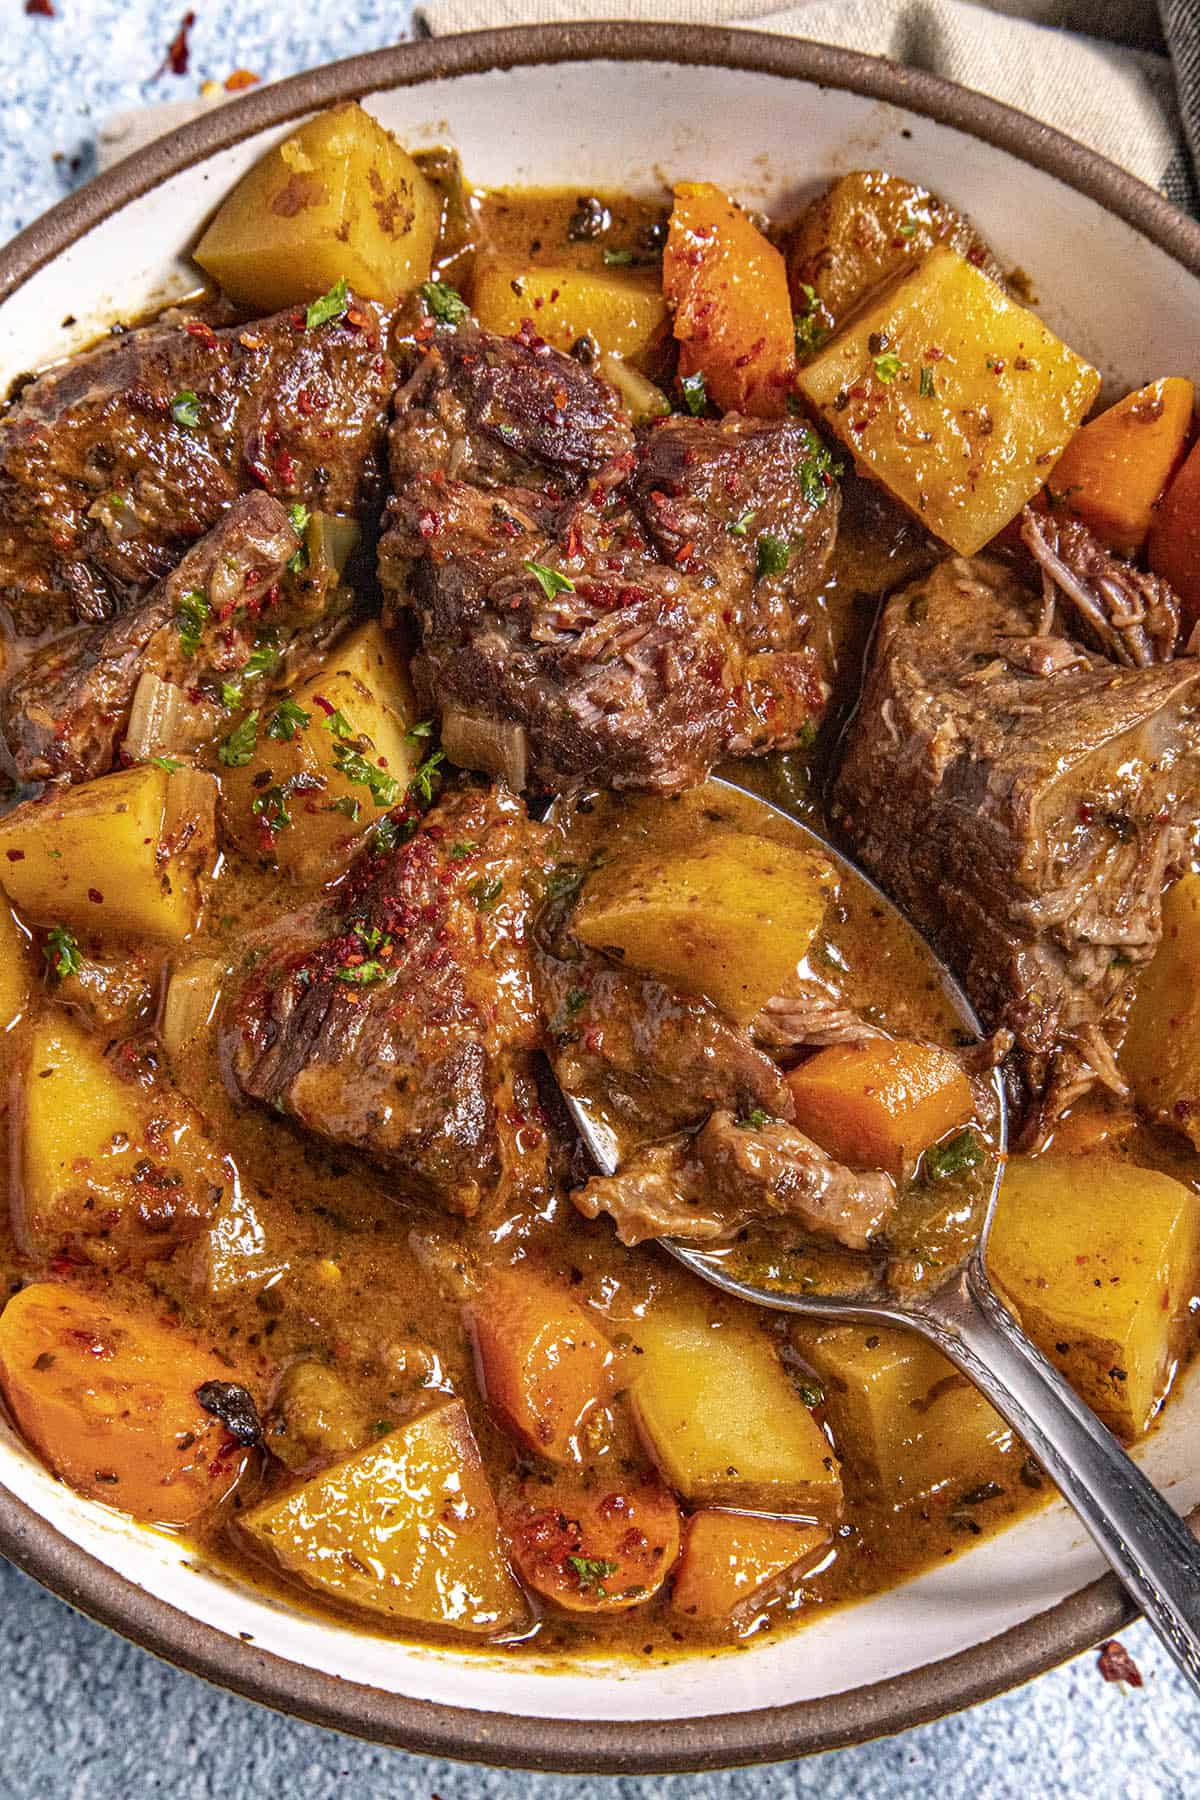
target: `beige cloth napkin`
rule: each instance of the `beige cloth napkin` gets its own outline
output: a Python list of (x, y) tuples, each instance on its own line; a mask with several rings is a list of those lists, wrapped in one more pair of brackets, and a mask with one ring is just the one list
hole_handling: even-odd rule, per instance
[(781, 10), (768, 10), (748, 0), (589, 0), (574, 6), (570, 0), (422, 0), (416, 11), (417, 24), (435, 36), (487, 27), (596, 19), (730, 25), (810, 39), (889, 58), (963, 84), (1035, 116), (1093, 148), (1185, 206), (1193, 198), (1170, 60), (1144, 47), (1161, 41), (1151, 0), (995, 0), (993, 7), (962, 0), (805, 0)]

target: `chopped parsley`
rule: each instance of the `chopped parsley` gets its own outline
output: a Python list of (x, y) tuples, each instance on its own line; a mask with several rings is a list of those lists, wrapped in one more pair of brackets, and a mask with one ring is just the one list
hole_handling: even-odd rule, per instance
[(265, 727), (267, 738), (290, 743), (299, 730), (306, 730), (311, 720), (311, 715), (290, 698), (285, 698), (269, 716)]
[(816, 507), (824, 504), (834, 478), (841, 473), (842, 466), (815, 432), (808, 432), (808, 448), (805, 456), (796, 466), (796, 472), (799, 479), (803, 498), (808, 505)]
[(43, 954), (54, 977), (61, 979), (78, 973), (82, 965), (82, 959), (77, 940), (72, 933), (62, 926), (56, 926), (50, 929), (43, 950)]
[(737, 1120), (738, 1126), (743, 1129), (761, 1130), (775, 1122), (775, 1117), (764, 1109), (760, 1107), (756, 1107), (748, 1114)]
[(693, 416), (698, 416), (704, 412), (707, 404), (707, 394), (705, 377), (702, 371), (680, 378), (680, 389), (688, 412)]
[(400, 791), (399, 782), (346, 743), (338, 741), (334, 751), (335, 767), (348, 781), (366, 786), (377, 806), (386, 807), (393, 805)]
[(346, 716), (340, 709), (334, 708), (327, 713), (323, 721), (324, 728), (333, 735), (342, 740), (346, 740), (354, 737), (354, 730)]
[(406, 739), (415, 743), (433, 736), (434, 724), (433, 719), (427, 719), (414, 724), (405, 734)]
[(343, 795), (331, 803), (328, 809), (336, 812), (347, 818), (352, 822), (357, 822), (361, 812), (361, 803), (355, 796)]
[(558, 571), (533, 560), (527, 560), (522, 565), (525, 571), (537, 581), (547, 599), (552, 601), (559, 592), (574, 592), (575, 588), (572, 580)]
[(573, 862), (565, 861), (559, 863), (547, 876), (545, 886), (546, 898), (553, 900), (562, 899), (575, 893), (582, 885), (589, 870)]
[(459, 840), (452, 844), (448, 853), (452, 860), (463, 860), (474, 854), (479, 848), (478, 842), (471, 840)]
[(873, 364), (876, 376), (881, 382), (890, 383), (896, 379), (903, 367), (902, 360), (895, 351), (885, 351), (873, 357)]
[(171, 416), (174, 422), (182, 428), (190, 430), (198, 427), (201, 422), (201, 408), (198, 395), (192, 390), (185, 389), (178, 392), (171, 403)]
[(582, 1592), (593, 1592), (597, 1598), (607, 1598), (607, 1592), (603, 1584), (605, 1578), (617, 1572), (619, 1565), (614, 1561), (570, 1554), (564, 1560), (573, 1569), (577, 1577), (579, 1588)]
[(579, 988), (570, 988), (565, 997), (565, 1010), (568, 1016), (573, 1016), (583, 1009), (587, 1002), (588, 996), (586, 990)]
[(375, 823), (370, 835), (373, 850), (379, 853), (386, 853), (393, 850), (413, 836), (416, 829), (416, 821), (412, 819), (397, 820), (390, 817), (384, 817)]
[(925, 1151), (923, 1160), (925, 1177), (936, 1181), (945, 1179), (977, 1166), (983, 1158), (983, 1147), (976, 1131), (968, 1127), (941, 1143), (936, 1144)]
[(292, 818), (287, 806), (287, 790), (283, 786), (276, 784), (267, 788), (252, 801), (252, 814), (261, 819), (266, 829), (274, 834), (292, 824)]
[(806, 1407), (813, 1408), (821, 1405), (825, 1398), (824, 1390), (820, 1384), (807, 1380), (799, 1380), (794, 1383), (796, 1393)]
[(727, 528), (730, 535), (741, 538), (746, 537), (748, 527), (753, 521), (757, 515), (757, 509), (751, 509), (729, 524)]
[(433, 799), (433, 781), (441, 765), (445, 760), (445, 752), (439, 749), (430, 754), (418, 767), (409, 783), (409, 791), (415, 793), (427, 806)]
[(502, 892), (504, 882), (498, 877), (486, 878), (480, 877), (470, 883), (467, 890), (471, 896), (477, 909), (481, 912), (489, 912), (494, 908)]
[(756, 542), (756, 579), (783, 573), (787, 568), (791, 555), (791, 548), (786, 540), (765, 532), (758, 535)]
[(221, 686), (221, 703), (223, 708), (228, 711), (232, 711), (240, 705), (243, 697), (242, 684), (238, 678), (232, 681), (223, 682)]
[(202, 590), (194, 589), (183, 595), (180, 601), (175, 621), (183, 654), (187, 656), (194, 655), (199, 646), (204, 624), (212, 610), (207, 596)]
[(919, 383), (919, 396), (925, 398), (931, 398), (936, 397), (936, 384), (933, 369), (927, 365), (921, 368)]
[(345, 315), (349, 306), (348, 286), (345, 278), (340, 278), (327, 292), (309, 304), (305, 311), (305, 324), (307, 329), (311, 330), (339, 319)]
[(603, 261), (606, 266), (626, 266), (632, 264), (634, 257), (633, 250), (626, 248), (605, 248), (603, 252)]
[(369, 985), (385, 979), (388, 972), (384, 964), (376, 960), (366, 960), (360, 963), (345, 966), (335, 971), (335, 978), (345, 983), (353, 985)]
[(903, 238), (910, 239), (916, 236), (918, 228), (916, 223), (911, 221), (901, 224), (898, 228), (898, 234)]
[(148, 760), (151, 765), (165, 770), (168, 774), (172, 774), (184, 766), (178, 759), (160, 755), (150, 757)]
[(469, 308), (455, 287), (440, 281), (427, 281), (421, 285), (419, 292), (429, 313), (443, 323), (456, 327), (469, 316)]
[(265, 674), (273, 671), (281, 660), (281, 654), (271, 637), (264, 635), (256, 640), (255, 645), (246, 663), (240, 673), (242, 680), (254, 680)]
[(244, 767), (251, 759), (256, 748), (259, 717), (259, 711), (255, 709), (247, 714), (218, 746), (218, 757), (223, 765), (230, 768)]
[(311, 516), (309, 509), (302, 502), (296, 502), (289, 505), (288, 510), (289, 521), (298, 538), (302, 537), (307, 529)]
[(813, 287), (802, 283), (799, 287), (804, 304), (803, 309), (794, 316), (795, 351), (798, 357), (805, 357), (813, 354), (825, 345), (831, 334), (832, 319)]

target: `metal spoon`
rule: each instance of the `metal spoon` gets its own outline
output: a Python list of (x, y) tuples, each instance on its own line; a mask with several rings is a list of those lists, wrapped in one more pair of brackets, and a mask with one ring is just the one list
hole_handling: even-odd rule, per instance
[[(935, 1289), (898, 1294), (872, 1282), (857, 1291), (837, 1295), (802, 1293), (780, 1286), (764, 1287), (740, 1279), (723, 1265), (722, 1255), (663, 1238), (662, 1247), (694, 1275), (726, 1293), (760, 1306), (828, 1320), (871, 1321), (917, 1330), (970, 1379), (1025, 1442), (1065, 1500), (1071, 1505), (1127, 1590), (1193, 1686), (1200, 1692), (1200, 1544), (1128, 1454), (1026, 1335), (990, 1285), (985, 1266), (987, 1243), (1002, 1178), (1007, 1123), (1003, 1085), (996, 1077), (999, 1159), (979, 1234), (968, 1253)], [(739, 797), (739, 808), (751, 799), (776, 826), (783, 819), (801, 841), (833, 860), (847, 878), (866, 884), (894, 917), (899, 912), (870, 879), (817, 834), (745, 789), (720, 782)], [(583, 1140), (601, 1174), (617, 1171), (616, 1142), (580, 1096), (563, 1096)], [(965, 1028), (980, 1038), (981, 1024), (955, 979), (927, 945), (930, 963), (940, 971), (943, 987)]]

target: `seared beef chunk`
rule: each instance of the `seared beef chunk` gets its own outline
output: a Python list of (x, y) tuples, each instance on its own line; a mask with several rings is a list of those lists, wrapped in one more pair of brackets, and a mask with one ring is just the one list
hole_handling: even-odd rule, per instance
[(1172, 659), (1179, 635), (1179, 601), (1167, 582), (1110, 553), (1081, 521), (1056, 518), (1025, 507), (1020, 536), (1041, 570), (1045, 608), (1038, 635), (1053, 636), (1057, 606), (1065, 601), (1086, 643), (1128, 667), (1141, 667)]
[(670, 791), (694, 783), (725, 753), (793, 743), (828, 697), (814, 654), (807, 646), (803, 603), (822, 577), (836, 530), (837, 494), (815, 435), (798, 422), (670, 420), (635, 439), (609, 386), (531, 333), (503, 340), (466, 326), (436, 332), (399, 394), (391, 442), (392, 498), (380, 554), (380, 579), (397, 606), (415, 610), (422, 642), (412, 670), (424, 706), (457, 720), (502, 722), (517, 735), (532, 784), (560, 792), (584, 781)]
[(998, 561), (949, 561), (891, 599), (885, 608), (863, 701), (853, 722), (834, 795), (834, 816), (861, 860), (956, 967), (986, 1024), (1013, 1031), (1027, 1082), (1046, 1117), (1095, 1079), (1119, 1084), (1104, 1026), (1120, 1003), (1128, 969), (1150, 960), (1161, 934), (1160, 890), (1200, 812), (1195, 756), (1200, 743), (1200, 661), (1192, 658), (1128, 669), (1059, 638), (1037, 636), (1039, 604)]
[(128, 724), (134, 689), (145, 671), (185, 687), (193, 685), (205, 668), (235, 666), (249, 655), (257, 619), (272, 628), (277, 616), (294, 620), (295, 607), (281, 607), (279, 582), (299, 543), (285, 507), (264, 493), (239, 498), (217, 524), (135, 608), (117, 618), (72, 628), (35, 650), (5, 690), (0, 705), (0, 719), (19, 779), (33, 781), (62, 777), (83, 782), (111, 769)]
[(697, 1122), (717, 1106), (748, 1113), (756, 1107), (789, 1118), (792, 1110), (789, 1090), (774, 1062), (703, 998), (680, 993), (651, 976), (621, 969), (571, 938), (565, 921), (549, 932), (540, 920), (534, 954), (537, 994), (546, 1023), (555, 1075), (566, 1093), (592, 1099), (604, 1114), (639, 1136), (657, 1136)]
[(236, 1087), (330, 1143), (359, 1151), (394, 1174), (399, 1192), (433, 1199), (449, 1211), (473, 1216), (488, 1200), (541, 1193), (546, 1184), (546, 1134), (539, 1124), (533, 1055), (540, 1038), (525, 940), (529, 908), (524, 881), (542, 835), (510, 793), (471, 785), (452, 791), (424, 818), (408, 842), (365, 849), (333, 896), (292, 916), (275, 932), (249, 967), (221, 1022), (223, 1064)]
[(880, 1171), (857, 1173), (839, 1164), (802, 1133), (783, 1121), (738, 1119), (728, 1110), (718, 1110), (693, 1137), (682, 1134), (638, 1151), (615, 1176), (594, 1178), (572, 1198), (589, 1218), (608, 1211), (622, 1241), (630, 1245), (658, 1235), (690, 1240), (727, 1238), (751, 1221), (789, 1220), (808, 1233), (831, 1238), (853, 1250), (865, 1250), (897, 1204), (893, 1178)]
[(380, 457), (395, 372), (385, 350), (385, 316), (372, 303), (352, 301), (343, 318), (307, 330), (303, 308), (252, 324), (215, 330), (199, 318), (130, 332), (51, 371), (26, 387), (0, 425), (0, 596), (22, 634), (108, 618), (141, 597), (215, 521), (237, 495), (256, 486), (287, 501), (367, 518), (380, 498)]

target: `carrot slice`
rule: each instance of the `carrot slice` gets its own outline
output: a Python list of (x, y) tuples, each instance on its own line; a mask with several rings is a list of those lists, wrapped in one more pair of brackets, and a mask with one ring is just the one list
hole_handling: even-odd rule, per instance
[(1169, 376), (1130, 394), (1076, 432), (1054, 469), (1051, 484), (1056, 498), (1086, 523), (1105, 544), (1122, 555), (1134, 555), (1143, 547), (1153, 522), (1154, 510), (1183, 458), (1191, 430), (1195, 398), (1193, 384), (1187, 379)]
[(1200, 446), (1199, 442), (1192, 450), (1172, 482), (1154, 516), (1149, 539), (1149, 558), (1152, 570), (1171, 584), (1180, 598), (1186, 628), (1190, 630), (1200, 618)]
[(857, 1044), (829, 1046), (795, 1069), (788, 1077), (799, 1126), (838, 1159), (860, 1167), (879, 1167), (896, 1173), (947, 1132), (970, 1121), (974, 1111), (970, 1086), (959, 1062), (944, 1049), (916, 1042), (879, 1039)]
[(679, 1555), (680, 1513), (673, 1496), (654, 1477), (622, 1481), (600, 1474), (590, 1488), (565, 1476), (549, 1486), (533, 1480), (524, 1484), (519, 1501), (504, 1514), (513, 1561), (526, 1583), (562, 1609), (572, 1612), (612, 1613), (645, 1603), (662, 1585)]
[(556, 1463), (581, 1461), (579, 1433), (590, 1413), (611, 1394), (614, 1353), (596, 1318), (523, 1265), (495, 1272), (468, 1305), (467, 1316), (484, 1393), (511, 1431), (535, 1452)]
[(672, 1609), (693, 1622), (714, 1625), (738, 1624), (789, 1587), (804, 1568), (814, 1562), (832, 1540), (829, 1528), (775, 1518), (704, 1508), (688, 1520), (672, 1595)]

